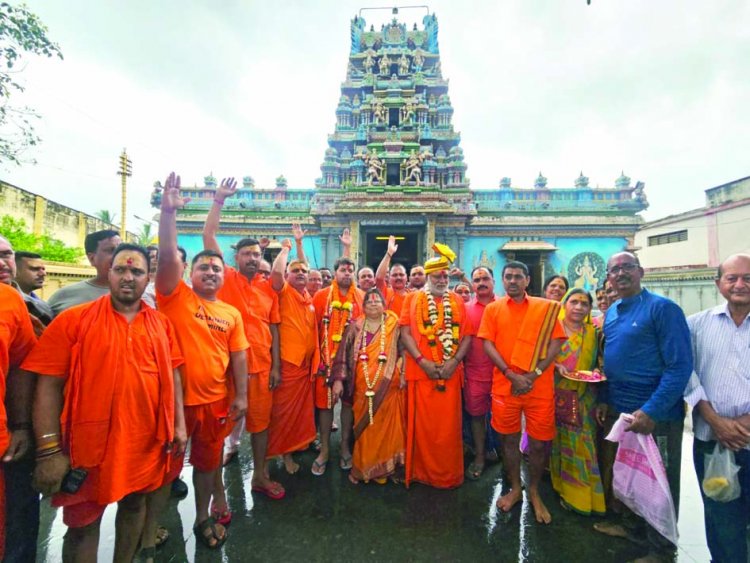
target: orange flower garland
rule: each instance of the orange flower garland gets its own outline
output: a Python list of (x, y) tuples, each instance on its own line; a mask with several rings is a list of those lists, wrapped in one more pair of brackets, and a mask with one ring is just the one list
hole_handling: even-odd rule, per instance
[[(433, 361), (438, 366), (455, 356), (459, 342), (459, 329), (460, 319), (458, 315), (458, 305), (455, 297), (448, 290), (444, 293), (441, 303), (437, 304), (429, 289), (427, 284), (417, 296), (416, 311), (417, 323), (420, 334), (427, 338)], [(437, 385), (439, 390), (445, 390), (444, 383), (441, 379)], [(443, 353), (438, 348), (438, 340)]]
[[(341, 342), (343, 333), (350, 322), (355, 292), (353, 283), (342, 300), (338, 284), (334, 281), (331, 285), (327, 303), (326, 312), (323, 318), (323, 353), (322, 364), (324, 369), (320, 371), (325, 374), (326, 384), (331, 379), (332, 362), (335, 357)], [(331, 394), (329, 389), (328, 405), (331, 409)]]

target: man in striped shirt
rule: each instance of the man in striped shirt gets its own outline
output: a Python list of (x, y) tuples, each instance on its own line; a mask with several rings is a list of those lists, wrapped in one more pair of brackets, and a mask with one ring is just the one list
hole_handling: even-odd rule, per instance
[(746, 531), (750, 518), (750, 254), (736, 254), (726, 259), (718, 268), (716, 284), (726, 303), (693, 315), (688, 320), (692, 341), (695, 371), (687, 388), (685, 398), (694, 408), (694, 462), (699, 483), (704, 480), (704, 455), (712, 453), (717, 442), (734, 451), (735, 463), (740, 466), (739, 478), (741, 489), (740, 498), (729, 502), (718, 502), (703, 496), (707, 542), (713, 560), (724, 562), (748, 562)]

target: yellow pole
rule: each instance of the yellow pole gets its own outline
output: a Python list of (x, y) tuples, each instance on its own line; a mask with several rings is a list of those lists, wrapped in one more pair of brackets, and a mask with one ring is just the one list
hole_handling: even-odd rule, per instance
[(129, 160), (125, 149), (123, 149), (119, 159), (120, 163), (120, 167), (117, 174), (121, 176), (121, 215), (120, 238), (125, 243), (127, 234), (126, 227), (127, 199), (127, 177), (132, 176), (132, 162)]

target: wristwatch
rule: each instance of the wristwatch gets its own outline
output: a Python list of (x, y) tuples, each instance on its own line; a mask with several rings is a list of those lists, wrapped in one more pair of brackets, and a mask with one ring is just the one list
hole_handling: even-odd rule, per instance
[(543, 372), (539, 367), (537, 367), (534, 369), (534, 373), (538, 376), (541, 376)]

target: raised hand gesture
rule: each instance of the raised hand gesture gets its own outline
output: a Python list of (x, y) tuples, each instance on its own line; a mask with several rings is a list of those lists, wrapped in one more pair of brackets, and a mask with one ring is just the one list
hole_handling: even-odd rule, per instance
[(219, 202), (223, 203), (227, 198), (234, 196), (237, 190), (237, 183), (234, 177), (224, 178), (221, 183), (215, 194), (214, 199)]
[(388, 255), (392, 257), (397, 251), (398, 249), (398, 244), (396, 244), (396, 240), (395, 236), (391, 235), (390, 237), (389, 235), (387, 250)]
[(264, 236), (258, 239), (261, 250), (264, 251), (270, 245), (271, 241), (272, 240), (268, 237)]
[(184, 205), (190, 201), (191, 198), (183, 197), (180, 192), (180, 188), (181, 182), (180, 177), (173, 172), (171, 172), (166, 180), (162, 195), (161, 208), (162, 212), (173, 212), (184, 207)]
[(291, 250), (292, 248), (292, 244), (290, 240), (291, 239), (286, 238), (281, 241), (281, 245), (282, 249)]
[(293, 236), (296, 242), (298, 242), (302, 240), (307, 231), (302, 229), (301, 225), (298, 223), (292, 223), (292, 230)]
[(350, 247), (352, 243), (352, 239), (349, 228), (345, 228), (339, 238), (341, 242), (344, 246)]

